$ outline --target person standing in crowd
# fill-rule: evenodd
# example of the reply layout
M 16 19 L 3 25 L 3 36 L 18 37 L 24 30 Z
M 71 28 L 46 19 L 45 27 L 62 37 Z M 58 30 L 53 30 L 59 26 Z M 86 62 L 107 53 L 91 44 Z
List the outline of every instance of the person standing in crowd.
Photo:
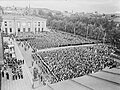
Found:
M 23 79 L 23 74 L 21 72 L 21 79 Z
M 15 80 L 15 76 L 13 72 L 12 75 L 12 80 Z
M 17 74 L 15 72 L 15 80 L 17 80 Z
M 9 79 L 9 74 L 10 73 L 6 72 L 6 77 L 8 81 Z
M 24 58 L 22 61 L 22 64 L 24 64 Z
M 4 70 L 2 70 L 2 77 L 4 77 Z
M 21 76 L 19 71 L 18 74 L 18 78 L 21 79 Z
M 21 79 L 23 79 L 23 72 L 21 68 L 20 71 Z

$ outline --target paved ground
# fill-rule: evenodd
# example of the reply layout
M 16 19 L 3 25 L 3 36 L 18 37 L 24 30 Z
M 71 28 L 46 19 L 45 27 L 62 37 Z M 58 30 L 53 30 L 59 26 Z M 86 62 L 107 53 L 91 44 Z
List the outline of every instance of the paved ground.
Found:
M 31 61 L 24 56 L 26 56 L 24 52 L 20 50 L 16 43 L 14 43 L 15 45 L 15 49 L 17 57 L 17 58 L 22 59 L 24 58 L 25 62 L 25 64 L 24 64 L 22 68 L 23 70 L 24 79 L 22 80 L 18 80 L 14 81 L 10 79 L 10 80 L 7 81 L 5 78 L 2 78 L 2 90 L 120 90 L 120 68 L 109 69 L 107 68 L 103 70 L 105 71 L 98 72 L 94 74 L 90 75 L 88 75 L 81 77 L 70 80 L 68 80 L 54 84 L 40 87 L 34 89 L 32 88 L 32 84 L 31 77 L 32 77 L 27 64 L 26 64 L 28 61 L 27 60 Z
M 11 80 L 6 80 L 6 76 L 5 78 L 2 78 L 2 83 L 1 90 L 34 90 L 33 88 L 32 87 L 33 82 L 32 81 L 32 76 L 28 67 L 26 63 L 26 61 L 29 59 L 24 58 L 16 42 L 12 42 L 13 45 L 14 43 L 15 47 L 15 52 L 17 59 L 24 59 L 25 61 L 25 63 L 22 67 L 23 73 L 24 78 L 19 80 L 20 79 L 16 80 L 12 80 L 11 76 L 10 79 Z M 39 87 L 35 89 L 36 90 L 51 90 L 50 86 L 45 86 L 43 87 Z M 7 42 L 11 43 L 10 41 Z M 7 41 L 7 39 L 4 40 Z
M 19 48 L 22 53 L 22 55 L 26 61 L 28 67 L 31 67 L 32 65 L 32 61 L 34 61 L 31 55 L 32 53 L 32 49 L 30 47 L 30 49 L 25 51 L 24 49 L 24 45 L 22 48 L 22 45 L 19 45 Z

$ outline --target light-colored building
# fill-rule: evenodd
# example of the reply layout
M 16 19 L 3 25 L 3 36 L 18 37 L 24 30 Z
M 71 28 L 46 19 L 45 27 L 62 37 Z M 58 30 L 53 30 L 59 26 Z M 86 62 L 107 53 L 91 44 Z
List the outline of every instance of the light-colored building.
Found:
M 37 33 L 42 31 L 46 31 L 46 19 L 41 18 L 39 17 L 31 16 L 17 15 L 3 15 L 3 20 L 1 29 L 2 29 L 4 33 L 11 34 L 15 34 L 16 35 L 20 32 L 30 32 Z

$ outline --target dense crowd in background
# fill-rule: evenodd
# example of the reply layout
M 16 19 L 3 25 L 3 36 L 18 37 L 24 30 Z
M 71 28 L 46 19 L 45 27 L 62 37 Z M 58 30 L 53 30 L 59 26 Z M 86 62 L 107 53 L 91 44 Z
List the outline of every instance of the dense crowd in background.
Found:
M 15 36 L 15 37 L 17 41 L 21 41 L 30 39 L 34 39 L 35 37 L 34 33 L 30 32 L 19 32 L 17 36 Z
M 49 31 L 51 32 L 44 32 L 37 34 L 33 35 L 29 35 L 25 36 L 27 35 L 20 36 L 20 34 L 18 39 L 17 37 L 17 40 L 21 40 L 21 39 L 25 40 L 25 37 L 26 36 L 26 38 L 28 38 L 27 42 L 28 42 L 30 46 L 34 49 L 38 49 L 38 50 L 47 48 L 58 47 L 68 46 L 79 45 L 87 43 L 86 44 L 94 43 L 94 41 L 92 40 L 87 39 L 79 36 L 75 36 L 75 35 L 63 32 L 57 31 L 58 32 L 54 31 Z M 34 39 L 29 39 L 30 37 L 34 37 Z
M 50 32 L 43 32 L 35 34 L 27 35 L 24 34 L 24 35 L 19 38 L 17 38 L 20 42 L 19 44 L 23 45 L 21 46 L 25 45 L 24 49 L 25 51 L 31 47 L 32 48 L 34 52 L 31 53 L 33 53 L 32 56 L 34 60 L 39 67 L 39 69 L 42 69 L 42 74 L 37 71 L 39 71 L 37 67 L 34 71 L 34 72 L 33 76 L 36 81 L 37 78 L 41 78 L 40 80 L 45 83 L 47 82 L 51 83 L 55 83 L 61 81 L 78 77 L 93 73 L 97 72 L 107 67 L 111 68 L 116 67 L 120 65 L 120 63 L 117 62 L 113 60 L 110 56 L 110 54 L 114 51 L 111 51 L 113 50 L 108 48 L 108 45 L 102 44 L 91 44 L 95 41 L 82 37 L 72 34 L 59 31 L 54 31 L 54 30 Z M 70 46 L 68 45 L 72 45 L 74 47 L 69 47 L 57 49 L 49 51 L 41 51 L 36 53 L 35 51 L 38 50 L 55 47 Z M 90 44 L 87 46 L 79 46 L 77 45 L 88 44 Z M 35 37 L 30 39 L 29 37 Z M 80 44 L 81 43 L 83 44 Z
M 21 37 L 17 37 L 17 40 L 21 42 L 22 48 L 24 44 L 25 45 L 24 49 L 25 51 L 31 47 L 33 49 L 32 56 L 39 68 L 35 68 L 33 75 L 34 79 L 35 80 L 39 79 L 41 82 L 48 83 L 55 83 L 61 81 L 78 77 L 94 73 L 99 71 L 107 67 L 112 68 L 120 66 L 120 63 L 119 63 L 112 58 L 110 56 L 111 53 L 113 53 L 112 49 L 110 49 L 109 50 L 108 45 L 102 44 L 96 44 L 95 45 L 96 41 L 92 40 L 76 35 L 60 31 L 53 30 L 49 32 L 43 32 L 35 34 L 27 35 L 28 34 L 22 36 L 21 34 Z M 74 46 L 72 47 L 61 48 L 57 49 L 48 51 L 40 51 L 36 53 L 37 50 L 39 50 L 47 48 L 59 47 L 63 47 L 64 46 Z M 79 46 L 77 45 L 88 44 L 88 46 Z M 38 72 L 39 70 L 40 68 L 42 72 L 40 73 Z M 93 43 L 94 41 L 94 45 Z
M 113 52 L 112 50 L 107 47 L 109 46 L 103 45 L 96 45 L 92 46 L 86 46 L 76 47 L 61 49 L 49 51 L 38 52 L 40 53 L 35 54 L 40 61 L 38 64 L 41 62 L 46 66 L 46 71 L 49 71 L 48 76 L 50 76 L 50 78 L 48 80 L 49 83 L 55 83 L 61 81 L 78 77 L 93 73 L 97 72 L 105 68 L 105 67 L 109 67 L 111 68 L 115 67 L 120 66 L 120 63 L 119 63 L 115 61 L 109 57 L 112 52 Z M 51 75 L 50 73 L 51 71 Z

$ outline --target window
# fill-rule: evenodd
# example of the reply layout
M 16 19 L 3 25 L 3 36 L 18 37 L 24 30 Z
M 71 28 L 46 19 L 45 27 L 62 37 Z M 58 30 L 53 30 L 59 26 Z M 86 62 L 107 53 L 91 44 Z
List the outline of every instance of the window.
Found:
M 43 29 L 42 27 L 42 31 L 43 33 Z
M 37 29 L 35 27 L 35 32 L 37 32 Z
M 25 28 L 23 28 L 23 32 L 25 32 Z
M 38 28 L 38 32 L 40 32 L 40 28 Z
M 12 32 L 12 28 L 10 28 L 10 32 Z
M 5 33 L 7 33 L 7 28 L 5 28 Z
M 30 28 L 28 28 L 28 32 L 30 32 Z
M 38 22 L 38 26 L 40 26 L 40 22 Z
M 18 28 L 18 32 L 20 32 L 20 28 Z
M 4 22 L 5 26 L 7 26 L 7 21 Z

